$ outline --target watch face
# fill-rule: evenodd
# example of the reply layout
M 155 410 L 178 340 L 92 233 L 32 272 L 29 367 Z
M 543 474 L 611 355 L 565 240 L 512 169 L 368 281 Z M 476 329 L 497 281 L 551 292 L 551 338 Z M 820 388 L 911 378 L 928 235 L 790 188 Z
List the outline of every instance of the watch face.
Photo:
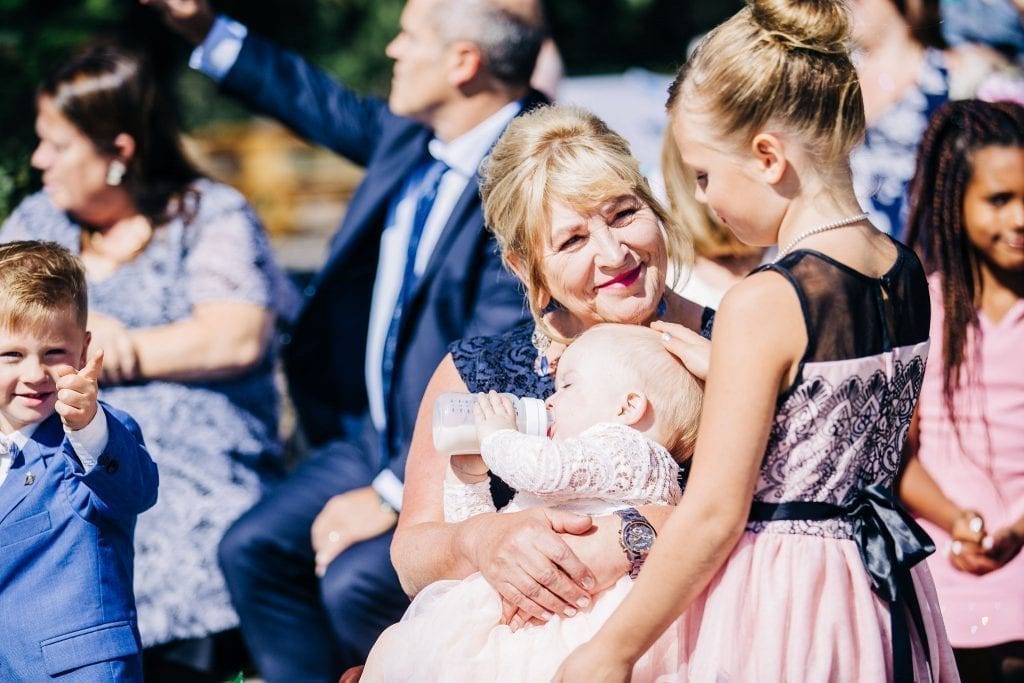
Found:
M 649 523 L 638 521 L 628 522 L 622 532 L 622 537 L 624 545 L 630 550 L 634 552 L 647 552 L 652 546 L 655 538 L 655 534 L 654 530 Z

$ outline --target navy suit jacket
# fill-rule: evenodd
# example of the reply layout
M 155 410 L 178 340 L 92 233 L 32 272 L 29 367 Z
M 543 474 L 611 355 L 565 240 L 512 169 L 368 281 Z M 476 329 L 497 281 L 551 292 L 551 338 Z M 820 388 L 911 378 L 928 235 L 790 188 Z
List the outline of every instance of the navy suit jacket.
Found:
M 361 97 L 295 55 L 273 45 L 250 33 L 221 87 L 247 103 L 281 120 L 304 138 L 328 148 L 365 167 L 365 176 L 350 202 L 341 225 L 333 237 L 326 262 L 307 291 L 304 306 L 283 351 L 291 394 L 304 429 L 314 446 L 335 438 L 358 438 L 363 435 L 344 428 L 345 418 L 368 414 L 364 369 L 371 298 L 387 210 L 409 174 L 429 156 L 427 146 L 434 133 L 417 122 L 392 114 L 382 99 Z M 391 395 L 386 397 L 391 468 L 399 478 L 404 478 L 404 461 L 424 389 L 451 342 L 465 336 L 488 335 L 506 331 L 529 317 L 520 283 L 502 267 L 495 240 L 485 229 L 477 178 L 473 178 L 458 201 L 400 320 Z M 546 101 L 540 93 L 532 92 L 523 109 Z
M 90 472 L 84 472 L 56 414 L 41 423 L 23 449 L 17 452 L 0 491 L 0 681 L 39 681 L 66 674 L 77 680 L 142 680 L 141 651 L 133 593 L 133 538 L 136 516 L 153 505 L 157 497 L 157 469 L 145 448 L 138 425 L 124 413 L 103 405 L 110 437 L 106 449 Z

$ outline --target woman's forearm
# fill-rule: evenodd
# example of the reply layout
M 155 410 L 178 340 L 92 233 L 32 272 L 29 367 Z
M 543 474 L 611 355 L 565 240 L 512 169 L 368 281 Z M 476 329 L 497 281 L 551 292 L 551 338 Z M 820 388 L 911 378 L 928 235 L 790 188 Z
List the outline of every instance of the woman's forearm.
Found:
M 391 558 L 404 591 L 411 597 L 432 582 L 443 579 L 461 579 L 476 570 L 460 552 L 457 537 L 461 523 L 425 522 L 396 530 L 391 548 Z
M 638 659 L 685 609 L 702 593 L 728 557 L 743 531 L 745 518 L 731 510 L 689 501 L 685 498 L 664 523 L 652 550 L 628 596 L 602 628 L 599 635 L 602 642 L 612 644 L 632 661 Z
M 449 354 L 441 361 L 424 392 L 413 433 L 405 469 L 403 503 L 391 548 L 392 561 L 404 590 L 412 596 L 429 583 L 444 578 L 462 578 L 473 571 L 456 552 L 456 524 L 446 524 L 444 520 L 443 498 L 444 480 L 450 459 L 438 453 L 434 446 L 432 434 L 433 407 L 438 397 L 445 392 L 464 392 L 468 391 Z
M 142 378 L 178 381 L 198 381 L 224 379 L 243 374 L 259 363 L 264 356 L 272 335 L 274 315 L 262 305 L 241 302 L 197 304 L 191 317 L 172 323 L 155 327 L 132 330 L 130 335 L 138 361 L 139 374 Z

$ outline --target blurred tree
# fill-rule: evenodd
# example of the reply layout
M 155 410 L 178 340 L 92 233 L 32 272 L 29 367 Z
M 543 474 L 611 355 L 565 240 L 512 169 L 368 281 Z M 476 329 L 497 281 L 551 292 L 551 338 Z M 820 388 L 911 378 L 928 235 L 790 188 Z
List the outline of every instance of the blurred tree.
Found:
M 0 147 L 0 219 L 6 216 L 26 193 L 38 187 L 38 178 L 29 168 L 29 157 L 34 144 L 34 91 L 38 82 L 74 49 L 93 39 L 113 39 L 149 53 L 158 76 L 176 93 L 182 127 L 188 130 L 216 121 L 249 117 L 248 111 L 217 93 L 214 83 L 184 68 L 190 46 L 163 26 L 157 13 L 133 0 L 0 0 Z M 546 9 L 569 75 L 617 72 L 634 65 L 666 73 L 681 64 L 689 39 L 735 11 L 740 1 L 686 3 L 669 0 L 547 0 Z M 242 19 L 251 29 L 297 51 L 361 91 L 385 94 L 390 81 L 390 62 L 384 54 L 385 45 L 395 35 L 403 0 L 212 0 L 217 11 Z
M 218 93 L 211 81 L 184 68 L 191 47 L 167 29 L 156 12 L 131 0 L 0 0 L 0 131 L 0 220 L 5 218 L 23 196 L 39 187 L 39 175 L 30 169 L 29 159 L 36 140 L 34 132 L 34 93 L 39 82 L 74 50 L 93 40 L 114 40 L 149 54 L 158 77 L 175 92 L 183 129 L 189 130 L 211 122 L 249 117 L 249 111 Z M 263 0 L 257 4 L 240 0 L 213 0 L 217 11 L 240 18 L 253 30 L 299 52 L 361 90 L 384 93 L 390 80 L 390 65 L 383 48 L 395 32 L 403 0 Z
M 560 48 L 568 75 L 587 75 L 619 72 L 629 67 L 640 67 L 663 73 L 675 72 L 684 61 L 687 46 L 694 36 L 706 31 L 734 13 L 742 6 L 742 0 L 727 0 L 688 2 L 676 0 L 547 0 L 545 6 L 553 35 Z

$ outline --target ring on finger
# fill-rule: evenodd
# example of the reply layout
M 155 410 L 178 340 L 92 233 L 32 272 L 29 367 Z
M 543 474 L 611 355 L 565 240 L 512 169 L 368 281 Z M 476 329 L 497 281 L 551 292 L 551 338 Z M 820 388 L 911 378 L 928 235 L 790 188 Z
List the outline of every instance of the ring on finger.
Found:
M 327 535 L 327 540 L 331 543 L 336 543 L 340 541 L 341 537 L 340 533 L 336 530 L 331 530 Z

